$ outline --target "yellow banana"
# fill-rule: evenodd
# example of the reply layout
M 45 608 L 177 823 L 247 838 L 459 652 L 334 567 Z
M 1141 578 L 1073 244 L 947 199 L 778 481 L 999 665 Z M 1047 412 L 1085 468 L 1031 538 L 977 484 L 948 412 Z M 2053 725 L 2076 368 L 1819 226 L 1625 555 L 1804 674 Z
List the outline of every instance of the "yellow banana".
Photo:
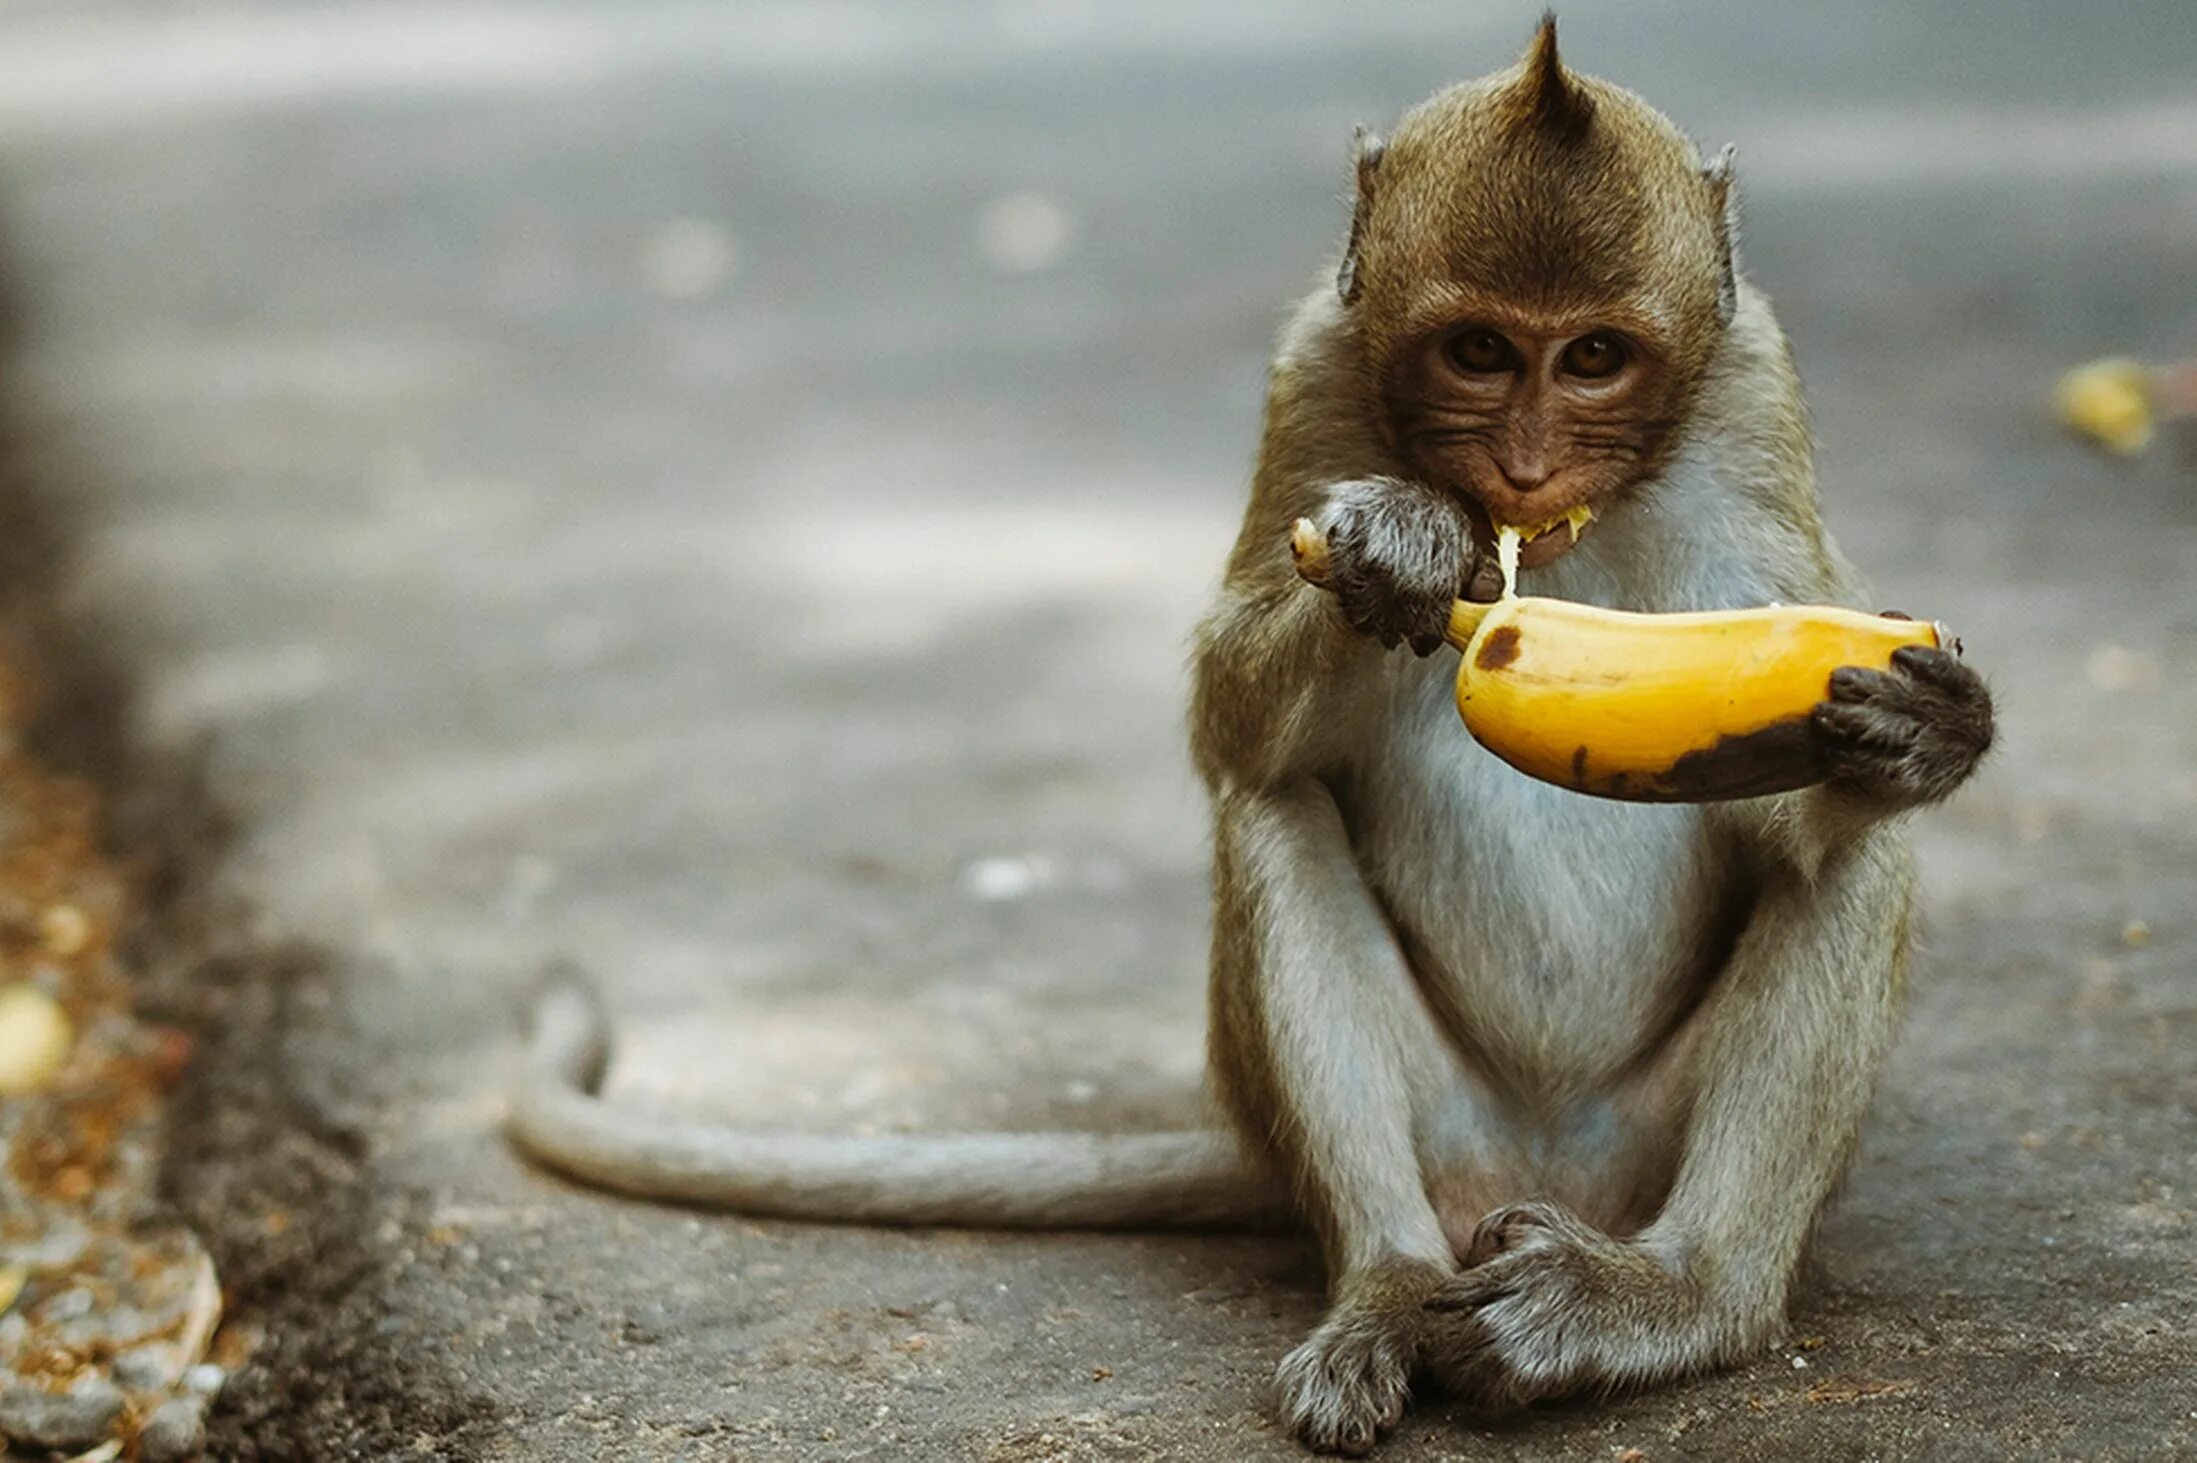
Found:
M 1536 778 L 1597 796 L 1644 802 L 1707 802 L 1790 790 L 1821 781 L 1826 772 L 1808 723 L 1811 711 L 1827 696 L 1831 672 L 1847 665 L 1883 670 L 1901 646 L 1938 646 L 1944 637 L 1937 625 L 1826 606 L 1790 606 L 1698 613 L 1636 614 L 1536 596 L 1486 603 L 1455 602 L 1446 638 L 1464 654 L 1455 689 L 1460 715 L 1476 740 L 1511 766 Z M 1329 549 L 1316 524 L 1299 519 L 1291 541 L 1300 574 L 1313 584 L 1326 584 Z

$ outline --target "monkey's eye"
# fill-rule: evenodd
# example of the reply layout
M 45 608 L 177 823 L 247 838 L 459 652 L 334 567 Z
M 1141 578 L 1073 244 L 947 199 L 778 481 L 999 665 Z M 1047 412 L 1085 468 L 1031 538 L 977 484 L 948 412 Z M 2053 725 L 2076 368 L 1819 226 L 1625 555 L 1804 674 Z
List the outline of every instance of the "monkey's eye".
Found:
M 1568 375 L 1588 379 L 1604 378 L 1613 375 L 1623 367 L 1627 358 L 1626 346 L 1614 336 L 1599 332 L 1577 338 L 1567 346 L 1561 358 L 1561 368 Z
M 1517 357 L 1514 349 L 1506 338 L 1496 332 L 1482 329 L 1465 331 L 1452 339 L 1449 346 L 1449 354 L 1456 365 L 1465 372 L 1472 374 L 1488 374 L 1508 372 L 1515 368 Z

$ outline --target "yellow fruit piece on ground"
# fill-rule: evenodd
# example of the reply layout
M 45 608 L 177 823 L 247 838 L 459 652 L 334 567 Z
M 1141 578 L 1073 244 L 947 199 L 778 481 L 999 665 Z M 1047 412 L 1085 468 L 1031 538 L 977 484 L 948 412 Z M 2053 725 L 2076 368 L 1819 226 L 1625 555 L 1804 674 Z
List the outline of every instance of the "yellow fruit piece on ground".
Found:
M 2056 389 L 2055 403 L 2063 423 L 2118 454 L 2132 455 L 2145 449 L 2152 439 L 2154 413 L 2152 372 L 2138 362 L 2122 359 L 2105 359 L 2081 365 L 2063 376 Z
M 0 989 L 0 1095 L 19 1096 L 43 1090 L 62 1067 L 73 1045 L 74 1035 L 69 1016 L 51 996 L 34 986 L 22 982 Z

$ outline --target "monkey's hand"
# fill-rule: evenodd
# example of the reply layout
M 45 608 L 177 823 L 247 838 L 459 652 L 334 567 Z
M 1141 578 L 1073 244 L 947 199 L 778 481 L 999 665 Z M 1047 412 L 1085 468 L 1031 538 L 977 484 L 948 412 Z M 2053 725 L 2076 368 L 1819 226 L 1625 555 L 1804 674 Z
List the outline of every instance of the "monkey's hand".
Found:
M 1554 1204 L 1538 1202 L 1509 1205 L 1485 1216 L 1472 1239 L 1464 1268 L 1427 1302 L 1422 1361 L 1447 1389 L 1491 1409 L 1506 1409 L 1579 1391 L 1654 1383 L 1718 1361 L 1719 1336 L 1701 1292 L 1646 1247 L 1606 1235 Z
M 1952 653 L 1936 648 L 1909 645 L 1894 652 L 1889 672 L 1850 667 L 1832 673 L 1828 698 L 1812 714 L 1813 731 L 1830 764 L 1832 784 L 1876 802 L 1904 809 L 1943 800 L 1971 775 L 1994 740 L 1993 700 L 1982 678 Z
M 1500 571 L 1479 553 L 1463 509 L 1425 486 L 1391 479 L 1368 479 L 1337 484 L 1318 520 L 1327 542 L 1330 560 L 1327 583 L 1347 624 L 1390 648 L 1405 642 L 1421 657 L 1443 644 L 1452 602 L 1459 597 L 1493 599 L 1500 591 Z

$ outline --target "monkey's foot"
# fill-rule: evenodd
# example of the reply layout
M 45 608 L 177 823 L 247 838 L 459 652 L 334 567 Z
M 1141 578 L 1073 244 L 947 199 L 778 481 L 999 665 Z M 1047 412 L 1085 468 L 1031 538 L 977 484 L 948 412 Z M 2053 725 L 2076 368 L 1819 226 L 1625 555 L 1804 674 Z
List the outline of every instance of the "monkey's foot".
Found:
M 1666 1264 L 1639 1245 L 1613 1239 L 1553 1204 L 1529 1203 L 1499 1208 L 1481 1221 L 1466 1254 L 1471 1265 L 1428 1300 L 1422 1358 L 1429 1371 L 1451 1390 L 1492 1409 L 1506 1409 L 1588 1388 L 1641 1384 L 1691 1371 L 1711 1359 L 1689 1340 L 1706 1334 L 1694 1323 L 1700 1305 Z
M 1314 1451 L 1362 1456 L 1402 1418 L 1425 1322 L 1424 1305 L 1447 1278 L 1439 1268 L 1414 1262 L 1399 1263 L 1346 1279 L 1340 1299 L 1314 1333 L 1284 1358 L 1275 1373 L 1280 1412 L 1292 1434 Z

